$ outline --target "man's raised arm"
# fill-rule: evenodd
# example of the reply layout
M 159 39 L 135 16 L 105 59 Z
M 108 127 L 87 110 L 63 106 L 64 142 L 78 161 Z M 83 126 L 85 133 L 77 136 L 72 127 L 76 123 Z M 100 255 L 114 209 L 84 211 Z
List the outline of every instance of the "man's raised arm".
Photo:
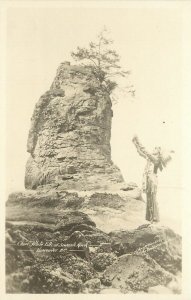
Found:
M 140 142 L 138 136 L 135 135 L 132 140 L 132 141 L 136 147 L 137 151 L 140 155 L 141 156 L 145 158 L 145 159 L 149 159 L 150 160 L 154 163 L 158 162 L 157 161 L 155 157 L 145 149 L 145 148 Z

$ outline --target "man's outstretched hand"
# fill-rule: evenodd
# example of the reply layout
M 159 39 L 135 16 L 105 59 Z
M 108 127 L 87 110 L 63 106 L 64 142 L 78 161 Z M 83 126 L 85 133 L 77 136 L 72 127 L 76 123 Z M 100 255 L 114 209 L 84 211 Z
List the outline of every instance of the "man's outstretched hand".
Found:
M 134 142 L 138 141 L 138 136 L 136 135 L 134 135 L 132 141 Z

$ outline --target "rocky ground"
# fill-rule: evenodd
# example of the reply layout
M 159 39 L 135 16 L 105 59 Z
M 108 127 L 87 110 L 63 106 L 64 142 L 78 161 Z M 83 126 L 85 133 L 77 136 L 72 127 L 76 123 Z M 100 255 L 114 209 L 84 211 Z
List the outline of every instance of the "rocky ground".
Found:
M 180 276 L 181 272 L 181 237 L 169 228 L 145 223 L 143 214 L 145 204 L 140 198 L 139 190 L 111 192 L 80 192 L 64 191 L 54 188 L 49 190 L 47 186 L 46 189 L 40 189 L 36 191 L 27 191 L 10 195 L 6 205 L 6 271 L 7 279 L 6 288 L 8 293 L 96 293 L 101 294 L 116 293 L 149 293 L 168 294 L 181 292 Z
M 49 90 L 41 96 L 35 107 L 31 120 L 31 125 L 28 137 L 27 148 L 29 158 L 26 165 L 25 184 L 26 191 L 11 194 L 6 204 L 6 287 L 7 293 L 65 293 L 69 294 L 86 293 L 106 294 L 111 293 L 180 293 L 181 255 L 181 237 L 169 228 L 149 224 L 145 222 L 145 203 L 137 186 L 133 183 L 126 184 L 118 167 L 112 162 L 110 141 L 111 135 L 111 125 L 113 113 L 111 100 L 107 91 L 90 67 L 73 66 L 68 62 L 64 62 L 59 67 L 55 78 Z

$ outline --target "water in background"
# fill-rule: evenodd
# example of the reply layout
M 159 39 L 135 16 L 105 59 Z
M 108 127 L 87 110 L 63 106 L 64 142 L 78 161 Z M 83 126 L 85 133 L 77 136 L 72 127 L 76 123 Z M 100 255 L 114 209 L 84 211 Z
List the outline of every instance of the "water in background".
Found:
M 176 187 L 167 187 L 159 186 L 158 188 L 157 199 L 159 207 L 160 217 L 160 221 L 161 225 L 163 225 L 167 226 L 171 228 L 176 232 L 180 234 L 182 234 L 181 230 L 182 222 L 182 203 L 183 205 L 182 196 L 182 188 Z

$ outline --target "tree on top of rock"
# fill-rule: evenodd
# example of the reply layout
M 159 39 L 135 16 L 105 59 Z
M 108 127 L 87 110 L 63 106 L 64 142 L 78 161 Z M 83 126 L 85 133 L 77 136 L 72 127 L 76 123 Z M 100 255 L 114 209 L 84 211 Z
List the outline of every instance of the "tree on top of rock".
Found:
M 117 78 L 122 77 L 126 78 L 130 73 L 130 71 L 123 70 L 119 63 L 120 61 L 120 57 L 118 53 L 112 48 L 113 40 L 109 39 L 108 32 L 105 27 L 98 35 L 95 42 L 90 42 L 88 47 L 86 48 L 77 47 L 76 52 L 71 53 L 72 57 L 77 61 L 83 62 L 83 65 L 89 66 L 102 87 L 111 95 L 115 88 L 119 87 L 117 80 Z M 135 91 L 131 85 L 126 88 L 126 92 L 130 93 L 134 96 Z

